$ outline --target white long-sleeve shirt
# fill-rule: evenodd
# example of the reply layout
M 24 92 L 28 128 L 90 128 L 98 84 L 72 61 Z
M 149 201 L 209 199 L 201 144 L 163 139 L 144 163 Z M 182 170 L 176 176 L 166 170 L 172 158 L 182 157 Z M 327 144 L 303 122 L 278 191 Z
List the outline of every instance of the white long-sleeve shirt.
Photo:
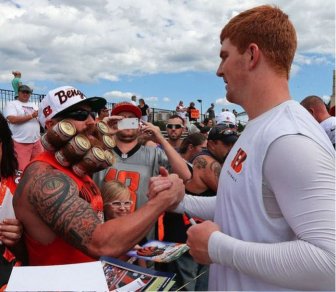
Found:
M 265 185 L 262 189 L 262 197 L 255 196 L 256 201 L 261 200 L 266 212 L 267 220 L 271 226 L 264 229 L 260 229 L 254 225 L 254 218 L 250 218 L 250 222 L 245 223 L 251 229 L 240 235 L 241 229 L 237 231 L 215 232 L 211 235 L 208 244 L 210 257 L 213 262 L 209 284 L 211 289 L 216 290 L 334 290 L 335 238 L 335 155 L 311 139 L 306 136 L 294 134 L 282 136 L 274 141 L 269 147 L 262 165 L 262 180 Z M 242 207 L 237 202 L 230 206 L 222 206 L 223 202 L 215 198 L 186 197 L 179 207 L 179 211 L 187 210 L 191 215 L 213 220 L 216 208 L 220 208 L 230 212 L 227 208 L 238 210 Z M 286 228 L 286 234 L 269 235 L 266 231 L 272 228 L 272 224 Z M 273 210 L 274 204 L 279 208 L 283 218 L 277 217 L 273 218 L 268 210 Z M 239 214 L 231 220 L 249 221 L 244 217 L 247 213 L 243 211 Z M 246 201 L 246 210 L 251 210 L 250 217 L 254 212 L 254 206 Z M 219 185 L 224 190 L 226 185 Z M 225 195 L 225 190 L 218 195 Z M 258 241 L 253 238 L 263 239 Z M 250 236 L 251 240 L 245 238 Z

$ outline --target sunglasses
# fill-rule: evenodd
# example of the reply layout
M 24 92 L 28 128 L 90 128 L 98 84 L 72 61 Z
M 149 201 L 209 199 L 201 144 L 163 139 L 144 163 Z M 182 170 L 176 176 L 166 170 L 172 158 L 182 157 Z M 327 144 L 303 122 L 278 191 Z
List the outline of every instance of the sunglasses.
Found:
M 25 94 L 31 94 L 31 92 L 29 91 L 19 91 Z
M 225 127 L 229 128 L 233 129 L 231 128 L 236 128 L 236 125 L 231 123 L 224 123 Z
M 79 121 L 85 121 L 89 116 L 90 115 L 94 120 L 96 116 L 96 112 L 84 110 L 75 110 L 77 111 L 69 112 L 62 114 L 62 118 L 66 118 L 73 119 Z
M 106 203 L 103 205 L 109 205 L 115 208 L 119 208 L 123 207 L 126 208 L 130 208 L 132 206 L 133 202 L 134 201 L 123 201 L 125 202 L 119 201 L 113 201 L 111 202 Z
M 237 135 L 237 131 L 233 130 L 225 129 L 226 130 L 222 130 L 217 134 L 226 136 L 233 135 Z
M 183 125 L 179 124 L 168 124 L 167 123 L 166 128 L 171 129 L 179 129 L 183 128 Z

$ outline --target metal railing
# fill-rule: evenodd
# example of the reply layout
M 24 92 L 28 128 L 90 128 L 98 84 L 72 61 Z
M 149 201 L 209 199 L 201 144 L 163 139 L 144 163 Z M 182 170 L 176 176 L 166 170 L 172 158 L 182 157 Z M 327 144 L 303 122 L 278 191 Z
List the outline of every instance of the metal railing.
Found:
M 151 108 L 150 110 L 149 121 L 153 123 L 153 122 L 166 121 L 169 117 L 175 113 L 175 111 L 174 110 L 170 110 L 155 108 Z M 1 89 L 0 90 L 0 112 L 3 112 L 3 110 L 8 102 L 13 100 L 15 99 L 15 95 L 13 90 Z M 32 93 L 30 99 L 30 101 L 38 105 L 45 96 L 45 94 L 42 94 Z M 112 109 L 115 103 L 107 102 L 106 106 L 108 109 Z

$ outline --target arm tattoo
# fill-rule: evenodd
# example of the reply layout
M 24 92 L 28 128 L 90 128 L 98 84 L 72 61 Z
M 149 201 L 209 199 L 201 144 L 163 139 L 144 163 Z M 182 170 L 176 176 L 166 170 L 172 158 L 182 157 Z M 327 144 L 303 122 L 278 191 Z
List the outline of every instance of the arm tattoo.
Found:
M 88 202 L 79 197 L 79 192 L 76 183 L 67 176 L 59 171 L 51 169 L 34 172 L 35 177 L 28 188 L 28 199 L 43 221 L 56 233 L 74 246 L 86 252 L 86 245 L 91 241 L 93 233 L 100 221 Z
M 193 164 L 194 166 L 195 167 L 199 169 L 205 169 L 207 165 L 207 162 L 205 158 L 201 156 L 200 156 L 195 159 Z
M 210 168 L 212 172 L 213 171 L 216 177 L 219 178 L 221 170 L 221 166 L 220 163 L 219 163 L 215 160 L 210 164 Z

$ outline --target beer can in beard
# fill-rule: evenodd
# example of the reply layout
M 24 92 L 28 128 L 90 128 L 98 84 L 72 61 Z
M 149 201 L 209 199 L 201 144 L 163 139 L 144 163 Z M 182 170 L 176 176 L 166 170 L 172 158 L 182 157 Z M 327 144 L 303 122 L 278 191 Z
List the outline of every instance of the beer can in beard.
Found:
M 105 122 L 99 121 L 96 125 L 97 129 L 101 136 L 104 135 L 108 135 L 109 133 L 109 128 L 107 124 Z
M 68 142 L 72 137 L 76 135 L 76 128 L 72 123 L 71 121 L 67 120 L 62 120 L 56 124 L 51 128 L 42 136 L 41 141 L 42 144 L 47 151 L 55 151 L 55 150 L 60 148 Z
M 91 144 L 88 138 L 82 134 L 79 134 L 74 137 L 62 148 L 58 151 L 56 152 L 61 152 L 63 157 L 65 158 L 65 160 L 71 164 L 73 164 L 81 160 L 81 159 L 85 154 L 91 147 Z
M 105 154 L 103 149 L 94 146 L 88 151 L 80 162 L 72 166 L 73 171 L 77 176 L 82 177 L 88 174 L 91 174 L 100 170 L 104 168 L 103 165 L 105 165 Z
M 103 141 L 104 146 L 108 149 L 112 149 L 116 146 L 116 142 L 115 142 L 114 138 L 108 135 L 103 135 L 102 139 Z
M 115 158 L 113 153 L 109 150 L 106 150 L 104 151 L 105 155 L 105 167 L 102 168 L 104 169 L 111 166 L 115 163 Z

